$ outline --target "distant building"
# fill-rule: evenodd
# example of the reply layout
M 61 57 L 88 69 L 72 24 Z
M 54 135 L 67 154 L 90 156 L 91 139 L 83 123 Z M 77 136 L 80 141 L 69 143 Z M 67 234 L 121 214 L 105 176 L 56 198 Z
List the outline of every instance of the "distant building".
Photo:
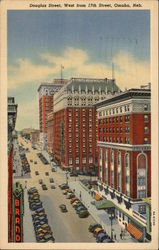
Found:
M 73 169 L 80 170 L 89 171 L 93 169 L 97 166 L 97 149 L 96 145 L 97 133 L 97 123 L 96 110 L 94 104 L 100 100 L 107 98 L 120 91 L 114 80 L 106 79 L 73 78 L 54 95 L 54 132 L 53 136 L 54 138 L 53 147 L 54 159 L 60 163 L 63 168 L 73 167 Z
M 12 178 L 13 166 L 13 132 L 15 128 L 17 115 L 17 110 L 18 106 L 19 105 L 15 104 L 15 100 L 14 97 L 8 97 L 8 242 L 13 242 L 13 219 L 12 215 L 13 211 L 12 202 L 12 196 L 13 192 L 12 188 L 13 182 Z
M 145 231 L 147 226 L 146 205 L 142 198 L 151 197 L 151 89 L 141 88 L 143 89 L 130 89 L 116 96 L 103 101 L 96 104 L 98 120 L 98 140 L 97 144 L 98 148 L 98 163 L 99 193 L 108 199 L 112 200 L 118 209 L 117 216 L 120 223 L 122 225 L 135 237 L 141 236 L 143 241 L 145 237 Z M 138 236 L 133 234 L 133 230 L 137 232 L 136 227 L 139 229 Z
M 67 80 L 65 79 L 59 80 L 61 79 L 56 79 L 52 82 L 54 83 L 43 83 L 39 86 L 38 90 L 39 94 L 39 123 L 40 133 L 44 133 L 44 136 L 41 135 L 41 138 L 45 138 L 45 140 L 46 142 L 47 132 L 47 118 L 49 113 L 53 111 L 53 97 L 54 93 L 58 91 L 63 85 L 67 83 Z M 43 149 L 46 149 L 44 145 L 43 144 Z M 49 142 L 51 139 L 52 138 L 49 138 Z M 50 127 L 49 125 L 49 129 L 50 131 Z M 51 133 L 49 132 L 48 132 L 49 134 Z M 45 145 L 45 141 L 44 143 Z M 53 123 L 52 124 L 53 126 Z
M 30 139 L 33 147 L 39 143 L 40 137 L 40 131 L 35 129 L 36 130 L 31 131 L 30 134 Z

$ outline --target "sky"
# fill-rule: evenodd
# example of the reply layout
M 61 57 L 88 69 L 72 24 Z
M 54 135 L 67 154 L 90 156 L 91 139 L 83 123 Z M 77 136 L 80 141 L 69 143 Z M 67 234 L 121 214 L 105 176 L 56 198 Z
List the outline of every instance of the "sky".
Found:
M 123 90 L 126 88 L 139 87 L 143 84 L 150 82 L 150 14 L 148 10 L 110 10 L 83 10 L 72 10 L 68 11 L 64 10 L 9 10 L 7 14 L 7 24 L 8 86 L 8 96 L 14 96 L 18 106 L 18 112 L 16 126 L 17 130 L 30 127 L 35 128 L 39 128 L 38 107 L 38 86 L 43 82 L 52 82 L 54 78 L 60 78 L 61 65 L 64 65 L 63 77 L 68 79 L 72 77 L 112 78 L 112 62 L 114 65 L 114 75 L 118 86 Z

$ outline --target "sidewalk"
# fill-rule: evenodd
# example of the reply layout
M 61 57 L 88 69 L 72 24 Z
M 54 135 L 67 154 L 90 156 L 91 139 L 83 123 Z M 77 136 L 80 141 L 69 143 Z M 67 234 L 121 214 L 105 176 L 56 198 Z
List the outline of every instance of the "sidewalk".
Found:
M 27 189 L 24 189 L 24 213 L 23 224 L 23 228 L 24 240 L 23 238 L 24 243 L 29 242 L 36 242 L 36 240 L 34 230 L 33 224 L 32 220 L 31 211 L 29 208 L 28 197 L 27 193 Z
M 90 194 L 83 188 L 82 184 L 78 181 L 72 181 L 74 182 L 69 182 L 69 185 L 72 190 L 74 189 L 75 191 L 75 195 L 79 198 L 81 192 L 81 199 L 83 204 L 87 207 L 89 212 L 92 216 L 97 222 L 97 223 L 101 224 L 104 229 L 108 234 L 110 237 L 111 233 L 111 228 L 109 216 L 106 211 L 102 210 L 97 210 L 95 206 L 91 204 L 92 200 L 93 202 L 94 200 Z M 118 219 L 114 219 L 112 225 L 113 231 L 114 229 L 114 234 L 116 234 L 116 242 L 125 243 L 129 243 L 127 242 L 133 243 L 131 242 L 136 242 L 136 240 L 132 238 L 128 232 L 125 234 L 124 239 L 122 239 L 120 238 L 121 228 L 117 220 Z

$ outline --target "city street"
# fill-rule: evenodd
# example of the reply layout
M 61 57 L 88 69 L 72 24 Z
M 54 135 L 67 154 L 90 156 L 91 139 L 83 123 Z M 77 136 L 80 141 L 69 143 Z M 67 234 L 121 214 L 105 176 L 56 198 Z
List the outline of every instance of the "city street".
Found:
M 91 223 L 95 222 L 91 215 L 87 218 L 79 218 L 72 206 L 69 199 L 68 199 L 62 194 L 62 190 L 57 186 L 65 182 L 66 182 L 66 177 L 65 173 L 60 171 L 52 172 L 50 165 L 44 165 L 41 161 L 37 155 L 39 151 L 32 149 L 31 144 L 27 141 L 20 137 L 18 137 L 19 143 L 23 143 L 24 148 L 29 148 L 29 152 L 26 153 L 26 156 L 30 165 L 31 172 L 30 174 L 30 178 L 24 176 L 19 178 L 15 177 L 14 182 L 19 181 L 23 186 L 27 185 L 27 190 L 31 187 L 36 187 L 39 192 L 41 201 L 43 202 L 43 206 L 46 212 L 48 218 L 48 222 L 51 227 L 53 234 L 55 238 L 55 242 L 95 242 L 95 239 L 92 234 L 88 232 L 88 228 Z M 30 237 L 28 237 L 25 234 L 31 233 L 27 230 L 30 219 L 26 220 L 24 215 L 24 233 L 26 241 L 29 242 Z M 62 203 L 67 206 L 68 212 L 63 214 L 58 206 Z M 42 179 L 46 185 L 48 190 L 44 191 L 39 183 L 39 179 Z M 53 178 L 56 189 L 51 189 L 50 177 Z M 25 197 L 24 203 L 28 203 L 28 201 L 25 194 Z M 27 216 L 32 215 L 27 209 Z M 39 175 L 35 175 L 35 171 L 39 171 Z M 48 172 L 48 176 L 45 175 L 46 172 Z M 30 162 L 31 159 L 34 162 Z M 34 237 L 30 238 L 34 240 Z M 36 160 L 37 164 L 34 163 Z

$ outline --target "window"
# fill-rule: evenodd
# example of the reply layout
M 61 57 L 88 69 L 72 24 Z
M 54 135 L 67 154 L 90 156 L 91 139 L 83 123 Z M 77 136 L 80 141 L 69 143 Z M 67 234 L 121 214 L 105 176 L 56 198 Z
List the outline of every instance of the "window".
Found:
M 118 108 L 116 108 L 116 112 L 118 115 Z
M 139 205 L 138 210 L 139 213 L 142 214 L 146 214 L 146 205 Z
M 113 126 L 113 133 L 115 133 L 115 128 Z
M 147 126 L 145 126 L 144 129 L 144 133 L 147 134 L 148 134 L 149 130 Z
M 72 158 L 70 158 L 69 161 L 69 165 L 72 165 Z
M 113 117 L 113 124 L 115 121 L 115 117 Z
M 110 127 L 109 130 L 110 134 L 112 130 Z
M 146 196 L 146 191 L 145 190 L 141 190 L 139 191 L 138 192 L 138 198 L 145 198 Z
M 124 121 L 123 120 L 122 116 L 120 116 L 120 122 Z
M 118 119 L 119 120 L 117 116 L 116 118 L 116 122 L 118 123 Z
M 120 129 L 120 133 L 124 132 L 123 131 L 121 126 Z
M 111 123 L 111 118 L 109 118 L 109 123 Z
M 120 107 L 120 113 L 122 113 L 122 107 Z
M 119 128 L 117 126 L 116 130 L 117 134 L 119 132 Z
M 125 133 L 129 133 L 130 132 L 130 128 L 129 127 L 125 127 Z
M 148 115 L 144 115 L 144 122 L 148 122 Z
M 146 104 L 144 104 L 144 111 L 148 111 L 148 105 Z
M 129 115 L 126 115 L 125 118 L 125 122 L 129 122 L 130 118 Z
M 121 136 L 120 141 L 120 143 L 123 143 L 123 138 Z
M 144 144 L 148 144 L 148 138 L 144 138 Z

